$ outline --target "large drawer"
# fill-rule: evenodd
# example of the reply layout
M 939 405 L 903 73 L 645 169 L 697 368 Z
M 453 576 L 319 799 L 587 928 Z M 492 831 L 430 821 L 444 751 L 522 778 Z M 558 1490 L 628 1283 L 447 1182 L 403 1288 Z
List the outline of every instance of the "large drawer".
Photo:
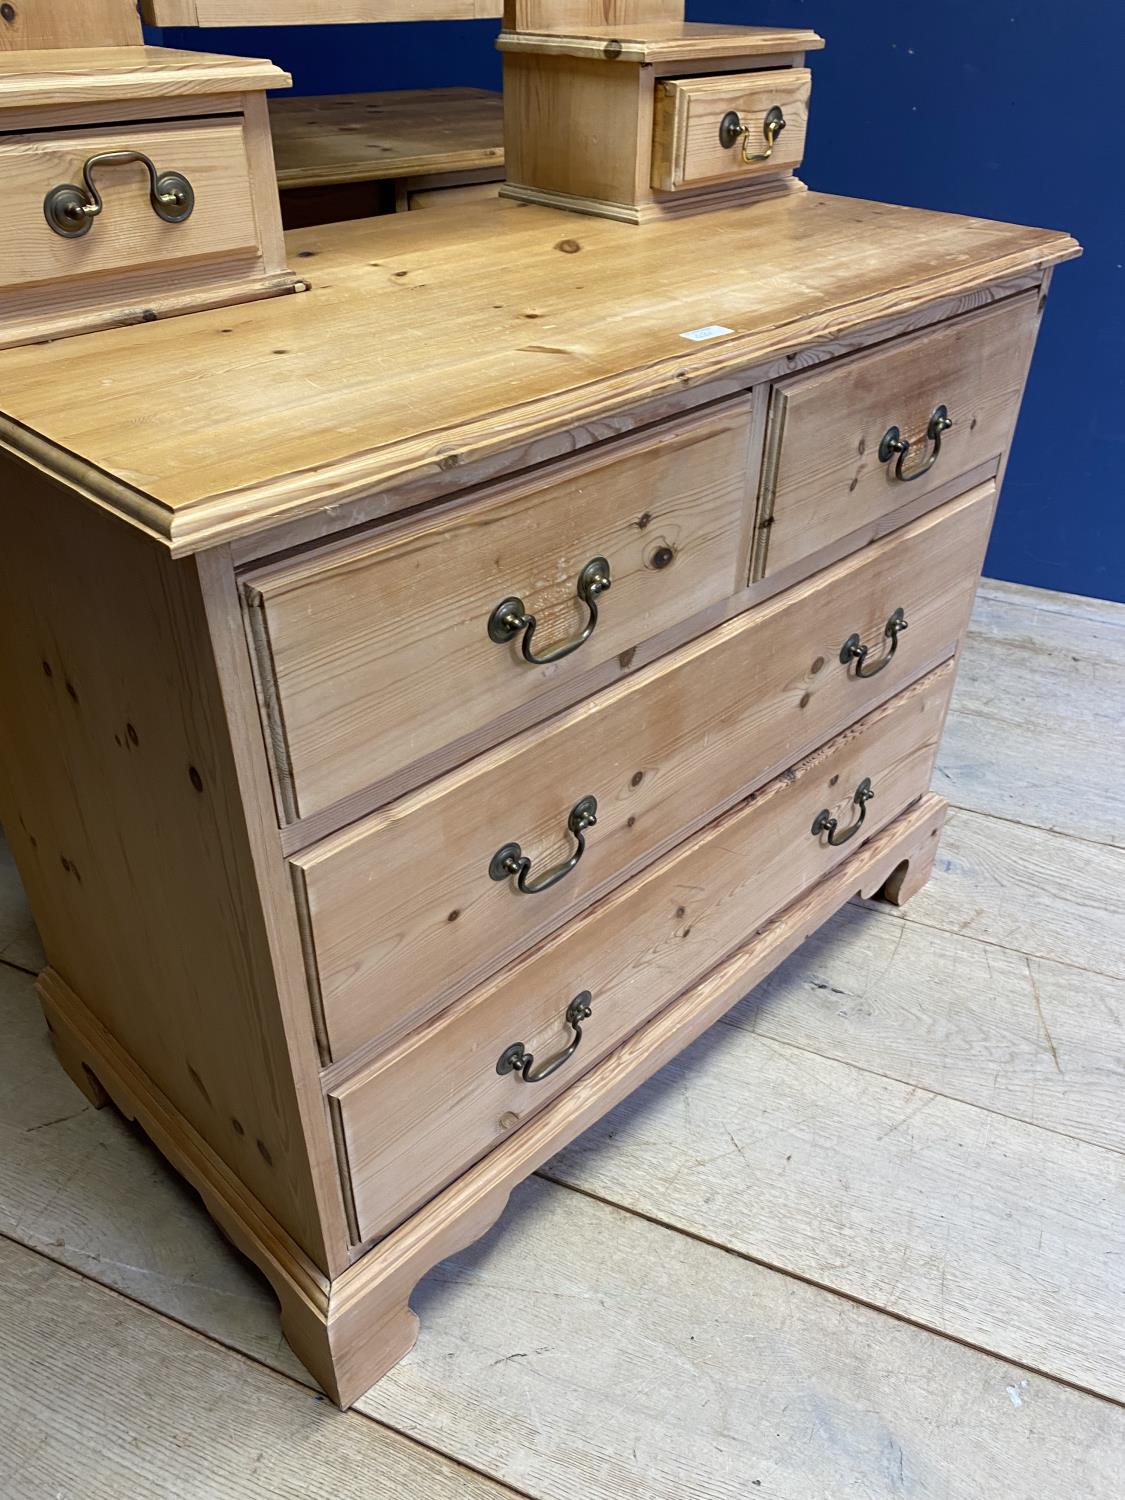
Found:
M 358 1232 L 367 1240 L 390 1230 L 613 1048 L 927 790 L 954 675 L 949 662 L 728 813 L 691 842 L 612 895 L 494 980 L 333 1092 Z M 557 1061 L 549 1078 L 531 1079 Z M 869 782 L 875 800 L 862 801 Z
M 772 397 L 763 474 L 754 577 L 772 576 L 818 553 L 823 548 L 1003 455 L 1011 438 L 1039 324 L 1038 293 L 1034 292 L 777 384 Z
M 435 1012 L 626 875 L 952 653 L 967 623 L 991 520 L 996 488 L 991 482 L 663 659 L 590 700 L 321 843 L 291 862 L 305 922 L 310 983 L 327 1054 L 337 1061 L 368 1044 L 386 1043 Z M 531 862 L 523 893 L 512 875 L 490 870 L 499 851 L 514 842 Z M 591 797 L 597 800 L 596 826 L 571 831 L 571 811 Z M 533 891 L 574 859 L 580 836 L 585 850 L 572 869 L 547 891 Z M 840 654 L 853 635 L 870 648 L 866 660 Z M 885 631 L 900 608 L 910 624 L 906 634 Z
M 250 575 L 243 584 L 283 817 L 304 818 L 452 744 L 466 742 L 466 758 L 475 732 L 532 702 L 538 695 L 617 657 L 627 671 L 635 647 L 744 587 L 750 518 L 750 400 L 741 397 L 592 453 L 445 514 L 311 552 Z

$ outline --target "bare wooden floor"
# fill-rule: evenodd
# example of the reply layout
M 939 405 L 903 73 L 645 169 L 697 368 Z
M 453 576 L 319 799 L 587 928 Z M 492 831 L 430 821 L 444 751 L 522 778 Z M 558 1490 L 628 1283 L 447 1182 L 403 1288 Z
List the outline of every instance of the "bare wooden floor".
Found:
M 217 1235 L 190 1192 L 113 1111 L 92 1112 L 52 1060 L 31 985 L 39 948 L 11 862 L 0 847 L 0 1497 L 292 1496 L 579 1500 L 862 1500 L 903 1495 L 939 1500 L 1119 1500 L 1125 1483 L 1125 607 L 990 583 L 979 601 L 936 785 L 955 805 L 934 882 L 904 913 L 854 904 L 690 1051 L 525 1185 L 490 1238 L 432 1273 L 414 1300 L 424 1328 L 416 1351 L 346 1417 L 318 1397 L 281 1339 L 270 1291 Z

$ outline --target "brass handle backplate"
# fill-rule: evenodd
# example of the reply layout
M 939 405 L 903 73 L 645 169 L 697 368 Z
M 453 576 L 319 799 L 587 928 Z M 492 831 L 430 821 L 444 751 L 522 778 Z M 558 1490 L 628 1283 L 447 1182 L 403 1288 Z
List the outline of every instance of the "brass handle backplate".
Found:
M 911 440 L 903 437 L 898 426 L 890 427 L 881 440 L 879 451 L 879 461 L 885 465 L 897 456 L 894 472 L 894 479 L 904 482 L 911 482 L 928 473 L 937 462 L 941 454 L 943 437 L 954 425 L 945 405 L 939 405 L 932 413 L 927 430 L 927 438 L 933 446 L 928 458 L 909 473 L 905 472 L 905 465 L 912 446 Z
M 565 1016 L 566 1024 L 572 1028 L 574 1033 L 571 1043 L 564 1051 L 537 1070 L 534 1070 L 534 1056 L 528 1052 L 523 1043 L 514 1043 L 506 1049 L 497 1062 L 496 1071 L 501 1077 L 515 1072 L 523 1082 L 533 1084 L 545 1081 L 569 1061 L 577 1051 L 582 1041 L 582 1023 L 592 1016 L 592 993 L 584 990 L 570 1003 Z
M 816 839 L 826 834 L 828 844 L 834 847 L 839 847 L 847 843 L 858 834 L 865 823 L 868 803 L 876 796 L 870 779 L 864 779 L 857 788 L 853 800 L 859 811 L 859 818 L 841 834 L 838 820 L 832 816 L 829 809 L 824 809 L 817 817 L 812 826 L 812 834 Z
M 96 154 L 87 160 L 83 169 L 83 187 L 70 183 L 59 184 L 48 192 L 44 201 L 44 215 L 51 229 L 65 238 L 79 238 L 90 232 L 95 218 L 103 212 L 104 204 L 94 180 L 94 170 L 101 166 L 138 163 L 145 167 L 149 180 L 149 197 L 152 210 L 165 222 L 179 224 L 191 217 L 195 204 L 195 194 L 190 181 L 178 172 L 158 172 L 152 160 L 140 151 L 122 150 Z
M 839 658 L 842 664 L 849 666 L 854 662 L 856 667 L 855 674 L 858 679 L 869 679 L 875 677 L 887 667 L 896 655 L 901 635 L 910 627 L 903 610 L 899 608 L 890 616 L 884 629 L 884 639 L 890 642 L 890 649 L 879 660 L 869 664 L 871 648 L 862 642 L 858 633 L 851 635 L 841 649 Z
M 739 113 L 732 110 L 723 117 L 719 129 L 720 142 L 724 149 L 729 149 L 741 142 L 743 164 L 757 164 L 771 159 L 779 136 L 785 130 L 787 123 L 782 109 L 775 105 L 766 113 L 763 122 L 763 135 L 766 142 L 766 151 L 753 155 L 749 150 L 751 128 L 743 122 Z
M 490 861 L 489 874 L 494 881 L 503 881 L 511 877 L 516 877 L 518 891 L 523 894 L 532 895 L 544 893 L 558 884 L 577 867 L 586 849 L 586 830 L 596 825 L 598 805 L 596 797 L 588 796 L 580 800 L 569 813 L 567 828 L 577 841 L 576 850 L 568 860 L 533 883 L 528 880 L 533 860 L 524 854 L 519 843 L 509 843 L 499 849 Z
M 491 640 L 499 644 L 506 644 L 522 633 L 521 651 L 524 659 L 532 665 L 546 665 L 562 660 L 575 652 L 591 638 L 598 624 L 598 597 L 611 588 L 610 563 L 603 557 L 597 557 L 586 564 L 579 576 L 576 595 L 589 611 L 588 621 L 580 636 L 541 656 L 535 655 L 532 648 L 538 623 L 536 617 L 528 612 L 522 599 L 514 596 L 504 600 L 493 610 L 488 623 L 488 633 Z

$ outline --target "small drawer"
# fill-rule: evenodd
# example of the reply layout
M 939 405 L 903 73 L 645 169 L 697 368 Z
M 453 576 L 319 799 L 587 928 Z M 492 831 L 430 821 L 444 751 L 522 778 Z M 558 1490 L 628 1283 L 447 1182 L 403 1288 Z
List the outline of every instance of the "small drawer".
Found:
M 1011 438 L 1038 329 L 1038 294 L 1034 292 L 777 384 L 771 399 L 753 577 L 773 575 L 815 556 L 823 549 L 989 463 L 999 465 Z
M 795 170 L 804 157 L 812 81 L 811 72 L 805 69 L 778 69 L 746 74 L 666 80 L 658 85 L 656 95 L 652 186 L 659 191 L 673 192 L 726 180 L 735 181 Z
M 113 279 L 148 270 L 165 282 L 179 267 L 214 261 L 251 264 L 261 256 L 242 115 L 117 127 L 71 129 L 0 137 L 0 172 L 6 184 L 7 224 L 0 249 L 0 289 L 14 291 L 65 280 L 71 299 L 92 282 L 108 287 Z M 85 213 L 82 206 L 95 207 L 100 198 L 101 212 Z
M 991 522 L 996 487 L 990 483 L 714 631 L 571 710 L 294 858 L 292 866 L 306 933 L 310 983 L 328 1055 L 338 1062 L 365 1046 L 387 1045 L 431 1016 L 598 896 L 952 653 L 967 623 Z
M 554 936 L 523 960 L 330 1094 L 339 1122 L 357 1226 L 363 1240 L 383 1235 L 467 1168 L 823 876 L 927 791 L 954 674 L 948 663 L 738 806 L 701 834 Z
M 637 645 L 729 596 L 744 585 L 749 518 L 750 401 L 741 397 L 523 481 L 421 524 L 414 522 L 322 549 L 249 575 L 244 586 L 262 700 L 265 705 L 283 818 L 294 822 L 376 783 L 442 748 L 465 741 L 465 759 L 474 748 L 469 737 L 605 662 L 619 659 L 626 670 Z

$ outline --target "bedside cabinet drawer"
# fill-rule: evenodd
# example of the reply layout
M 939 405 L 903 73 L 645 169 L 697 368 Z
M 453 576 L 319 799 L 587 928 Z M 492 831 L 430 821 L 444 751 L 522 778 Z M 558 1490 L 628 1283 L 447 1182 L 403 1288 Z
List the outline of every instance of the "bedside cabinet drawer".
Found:
M 0 289 L 14 291 L 61 280 L 82 284 L 145 271 L 174 274 L 178 265 L 216 260 L 251 263 L 261 254 L 242 117 L 234 116 L 126 126 L 37 132 L 0 138 L 0 169 L 6 182 L 7 225 L 0 247 Z
M 991 461 L 999 463 L 1010 442 L 1038 328 L 1038 293 L 1032 292 L 863 354 L 779 383 L 772 396 L 763 478 L 754 577 L 774 575 L 852 533 Z
M 582 704 L 297 856 L 291 863 L 305 931 L 310 985 L 327 1054 L 338 1062 L 363 1047 L 387 1044 L 424 1021 L 609 888 L 954 652 L 969 617 L 996 496 L 990 483 L 714 631 Z
M 750 399 L 739 398 L 528 478 L 426 521 L 409 523 L 316 551 L 250 575 L 243 587 L 283 814 L 289 822 L 309 816 L 532 703 L 539 695 L 618 657 L 626 670 L 635 646 L 728 597 L 744 585 L 749 529 Z
M 657 84 L 652 185 L 657 190 L 672 192 L 724 180 L 733 181 L 796 169 L 804 156 L 813 75 L 807 69 L 781 69 L 747 74 L 670 80 Z
M 954 674 L 948 663 L 766 787 L 678 851 L 614 894 L 511 968 L 330 1094 L 339 1121 L 358 1228 L 363 1240 L 383 1235 L 505 1137 L 848 855 L 927 791 Z

